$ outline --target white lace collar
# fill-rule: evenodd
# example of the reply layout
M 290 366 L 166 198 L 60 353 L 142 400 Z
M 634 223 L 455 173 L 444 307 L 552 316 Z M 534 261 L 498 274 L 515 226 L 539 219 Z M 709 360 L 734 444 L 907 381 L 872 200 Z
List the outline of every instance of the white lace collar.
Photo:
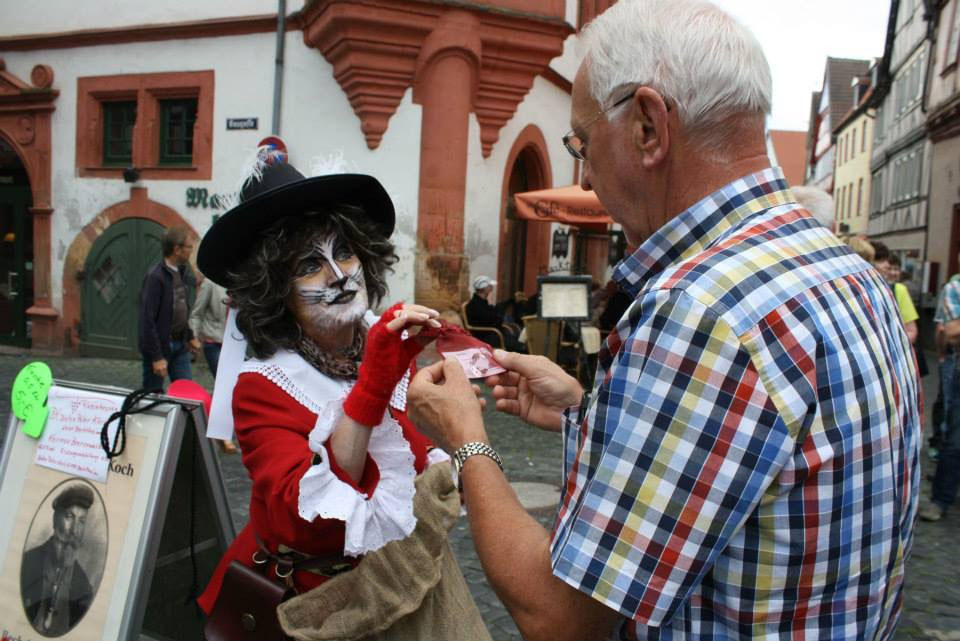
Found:
M 390 541 L 403 539 L 412 533 L 416 524 L 412 502 L 415 489 L 415 458 L 399 424 L 387 412 L 380 424 L 373 428 L 367 451 L 378 466 L 380 479 L 372 496 L 358 492 L 331 471 L 325 446 L 342 414 L 342 404 L 354 382 L 334 379 L 319 372 L 297 353 L 284 350 L 267 359 L 251 359 L 242 364 L 241 373 L 256 373 L 262 375 L 311 412 L 318 416 L 308 438 L 310 450 L 321 455 L 318 463 L 310 467 L 299 482 L 298 514 L 311 523 L 316 517 L 345 521 L 344 555 L 357 556 L 378 549 Z M 397 396 L 405 397 L 407 375 L 394 392 L 393 406 L 397 406 Z
M 295 352 L 281 349 L 268 359 L 248 359 L 241 367 L 241 373 L 256 373 L 265 377 L 314 414 L 319 414 L 322 408 L 331 400 L 343 398 L 352 387 L 352 381 L 338 380 L 321 373 Z

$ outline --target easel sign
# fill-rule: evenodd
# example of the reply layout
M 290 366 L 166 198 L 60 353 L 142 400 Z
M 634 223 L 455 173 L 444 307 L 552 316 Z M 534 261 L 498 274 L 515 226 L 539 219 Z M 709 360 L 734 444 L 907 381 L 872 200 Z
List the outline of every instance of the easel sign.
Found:
M 122 454 L 110 461 L 105 482 L 36 463 L 38 440 L 23 433 L 22 422 L 11 415 L 0 461 L 0 512 L 8 517 L 0 521 L 0 633 L 5 638 L 22 641 L 59 638 L 75 641 L 129 641 L 203 638 L 195 606 L 186 597 L 194 583 L 203 588 L 220 556 L 235 534 L 213 445 L 204 435 L 204 415 L 200 403 L 178 399 L 126 418 L 126 445 Z M 55 380 L 59 393 L 79 398 L 124 399 L 130 390 Z
M 590 319 L 589 295 L 592 278 L 588 276 L 539 276 L 538 283 L 540 296 L 539 307 L 539 317 L 548 320 L 574 320 L 581 321 Z

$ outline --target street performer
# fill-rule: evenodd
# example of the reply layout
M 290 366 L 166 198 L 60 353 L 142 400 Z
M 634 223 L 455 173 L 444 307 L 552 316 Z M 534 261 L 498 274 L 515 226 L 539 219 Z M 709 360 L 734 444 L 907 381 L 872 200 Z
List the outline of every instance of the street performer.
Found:
M 416 336 L 420 327 L 440 328 L 437 311 L 414 304 L 393 304 L 379 319 L 369 310 L 387 294 L 385 274 L 397 259 L 390 238 L 394 225 L 394 206 L 376 178 L 357 174 L 339 174 L 305 178 L 280 154 L 262 148 L 253 174 L 240 193 L 240 203 L 218 219 L 199 245 L 198 266 L 208 278 L 227 287 L 237 326 L 254 356 L 241 365 L 232 395 L 232 412 L 236 437 L 252 482 L 250 521 L 226 552 L 198 604 L 209 614 L 214 610 L 229 566 L 235 561 L 248 567 L 271 560 L 312 561 L 292 574 L 292 589 L 302 594 L 344 571 L 352 572 L 366 554 L 410 536 L 418 522 L 413 510 L 414 478 L 434 462 L 449 459 L 417 431 L 404 412 L 407 371 L 427 340 Z M 285 578 L 278 565 L 276 577 Z

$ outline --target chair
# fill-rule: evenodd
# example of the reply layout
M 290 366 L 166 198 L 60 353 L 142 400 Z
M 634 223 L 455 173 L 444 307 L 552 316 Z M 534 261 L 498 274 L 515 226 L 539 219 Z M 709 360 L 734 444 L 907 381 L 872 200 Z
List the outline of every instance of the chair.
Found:
M 506 345 L 503 334 L 500 329 L 493 327 L 470 325 L 466 309 L 468 301 L 461 304 L 460 309 L 460 314 L 462 321 L 463 327 L 471 333 L 478 332 L 486 332 L 494 334 L 498 337 L 499 343 L 499 347 L 502 349 L 506 349 Z
M 553 341 L 549 340 L 547 335 L 548 327 L 548 322 L 533 315 L 522 317 L 526 334 L 526 343 L 529 354 L 546 356 L 551 360 L 555 360 L 556 342 L 556 334 L 553 332 Z M 551 346 L 553 347 L 552 353 L 549 351 Z
M 569 373 L 579 380 L 581 364 L 581 347 L 578 341 L 572 341 L 558 340 L 564 329 L 564 321 L 549 321 L 534 315 L 522 317 L 526 331 L 527 346 L 529 354 L 546 356 L 550 360 L 558 364 Z M 573 363 L 563 362 L 567 359 L 558 359 L 558 347 L 562 356 L 572 351 L 574 358 Z

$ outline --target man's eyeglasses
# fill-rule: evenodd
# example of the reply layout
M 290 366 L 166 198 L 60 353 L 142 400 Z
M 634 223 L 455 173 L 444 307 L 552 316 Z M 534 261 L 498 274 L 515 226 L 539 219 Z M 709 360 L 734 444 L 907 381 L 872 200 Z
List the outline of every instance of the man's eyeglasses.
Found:
M 562 137 L 563 144 L 568 152 L 575 158 L 582 161 L 586 160 L 586 142 L 582 140 L 578 134 L 572 130 Z M 599 112 L 591 119 L 586 123 L 581 126 L 585 132 L 602 116 L 613 109 L 625 103 L 634 96 L 634 90 Z

